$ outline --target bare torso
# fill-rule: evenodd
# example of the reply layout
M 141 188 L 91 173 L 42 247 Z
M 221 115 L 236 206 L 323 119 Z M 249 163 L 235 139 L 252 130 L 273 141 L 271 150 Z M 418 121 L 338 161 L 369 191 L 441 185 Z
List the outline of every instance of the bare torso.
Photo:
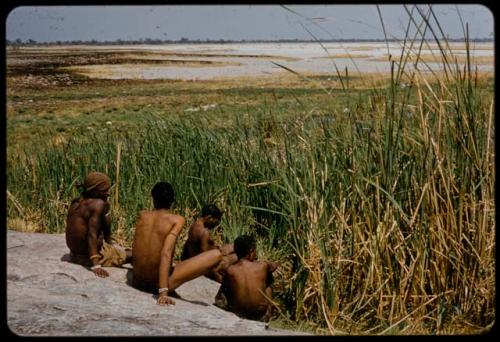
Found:
M 133 286 L 153 288 L 158 287 L 159 275 L 159 269 L 162 251 L 166 237 L 171 233 L 172 229 L 176 223 L 180 222 L 184 223 L 184 219 L 178 215 L 172 214 L 165 210 L 156 210 L 152 211 L 142 211 L 139 216 L 136 226 L 132 250 L 133 278 Z
M 109 216 L 106 216 L 109 210 L 109 203 L 101 199 L 89 198 L 81 198 L 73 200 L 68 211 L 66 230 L 66 243 L 71 252 L 76 255 L 89 257 L 90 252 L 94 254 L 99 251 L 103 243 L 104 238 L 110 236 Z M 89 251 L 89 242 L 88 238 L 89 230 L 96 229 L 97 240 L 96 251 L 93 252 Z M 92 223 L 89 221 L 92 219 Z
M 181 260 L 185 260 L 189 258 L 193 257 L 203 252 L 216 248 L 215 244 L 209 235 L 208 229 L 204 227 L 203 222 L 198 218 L 191 226 L 188 233 L 188 238 L 183 248 Z
M 235 264 L 230 266 L 227 270 L 226 276 L 223 283 L 224 293 L 227 299 L 231 311 L 246 316 L 258 316 L 262 315 L 267 311 L 268 303 L 264 294 L 268 295 L 266 289 L 268 286 L 268 274 L 269 270 L 268 263 L 264 261 L 258 261 L 252 262 L 245 259 L 241 259 Z

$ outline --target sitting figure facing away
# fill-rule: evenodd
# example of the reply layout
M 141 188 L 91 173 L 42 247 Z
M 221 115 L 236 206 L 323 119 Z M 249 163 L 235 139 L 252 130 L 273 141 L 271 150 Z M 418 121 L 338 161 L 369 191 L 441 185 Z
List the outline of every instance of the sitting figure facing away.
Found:
M 110 180 L 108 176 L 102 173 L 96 172 L 91 172 L 86 177 L 82 185 L 84 189 L 81 195 L 72 201 L 68 210 L 66 230 L 65 235 L 66 239 L 66 243 L 70 250 L 70 261 L 86 266 L 90 266 L 91 270 L 99 277 L 105 277 L 109 276 L 108 272 L 101 268 L 104 266 L 113 266 L 118 267 L 131 261 L 131 252 L 114 243 L 111 238 L 111 219 L 109 211 L 110 205 L 106 198 L 109 196 Z
M 175 199 L 174 189 L 168 182 L 159 182 L 153 188 L 151 192 L 153 198 L 154 210 L 148 211 L 141 211 L 137 220 L 132 250 L 133 260 L 133 270 L 132 285 L 138 289 L 159 294 L 157 303 L 162 305 L 167 304 L 175 304 L 174 300 L 167 295 L 177 295 L 174 291 L 179 286 L 188 281 L 205 274 L 220 263 L 223 255 L 219 249 L 210 250 L 179 262 L 174 267 L 172 263 L 178 236 L 183 228 L 186 220 L 181 216 L 172 213 L 170 209 Z
M 203 207 L 200 216 L 191 226 L 188 233 L 188 237 L 183 248 L 181 260 L 185 260 L 210 250 L 220 248 L 223 254 L 223 260 L 217 267 L 210 270 L 206 275 L 207 277 L 220 283 L 222 282 L 222 272 L 231 264 L 237 261 L 237 257 L 234 251 L 233 244 L 226 244 L 220 247 L 217 246 L 210 235 L 210 231 L 212 231 L 219 226 L 222 216 L 222 212 L 218 207 L 213 204 L 208 204 Z
M 241 235 L 234 242 L 234 249 L 238 259 L 236 263 L 228 267 L 224 274 L 222 283 L 215 299 L 215 305 L 245 318 L 268 322 L 271 315 L 272 306 L 269 300 L 273 299 L 271 286 L 273 279 L 272 273 L 278 266 L 277 262 L 255 261 L 257 259 L 256 250 L 256 244 L 254 238 L 246 235 Z

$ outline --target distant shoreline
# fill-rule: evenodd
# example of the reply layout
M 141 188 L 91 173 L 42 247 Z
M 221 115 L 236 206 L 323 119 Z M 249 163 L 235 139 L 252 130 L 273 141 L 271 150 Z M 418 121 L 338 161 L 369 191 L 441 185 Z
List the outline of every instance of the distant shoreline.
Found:
M 400 42 L 404 39 L 346 39 L 324 40 L 301 40 L 297 39 L 277 40 L 205 40 L 195 40 L 183 39 L 174 41 L 170 40 L 165 40 L 145 39 L 143 40 L 136 40 L 98 41 L 94 40 L 88 41 L 67 41 L 45 42 L 37 42 L 33 40 L 23 41 L 18 40 L 14 41 L 6 40 L 6 46 L 41 46 L 64 45 L 145 45 L 163 45 L 194 44 L 265 44 L 288 43 L 383 43 L 387 42 L 389 43 Z M 474 43 L 494 43 L 494 38 L 479 38 L 477 39 L 470 39 L 469 42 Z M 460 43 L 466 42 L 464 38 L 456 39 L 449 38 L 447 42 Z M 429 43 L 435 42 L 435 39 L 426 39 L 425 41 Z

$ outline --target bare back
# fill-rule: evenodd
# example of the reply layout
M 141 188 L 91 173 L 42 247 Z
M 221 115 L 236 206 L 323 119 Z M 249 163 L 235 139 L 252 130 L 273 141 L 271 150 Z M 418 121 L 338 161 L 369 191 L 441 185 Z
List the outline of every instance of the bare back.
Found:
M 109 210 L 109 203 L 101 199 L 91 198 L 78 198 L 73 200 L 68 211 L 66 230 L 66 243 L 71 252 L 76 255 L 83 256 L 88 256 L 91 254 L 96 254 L 101 247 L 104 239 L 110 236 L 110 230 L 109 219 L 106 215 Z M 95 235 L 97 242 L 95 246 L 89 246 L 89 234 Z M 95 250 L 89 250 L 95 248 Z
M 180 229 L 184 223 L 184 218 L 178 215 L 172 214 L 164 210 L 156 210 L 152 211 L 141 211 L 136 226 L 132 250 L 133 278 L 134 286 L 143 287 L 158 287 L 159 271 L 161 256 L 165 243 L 166 237 L 170 234 L 178 235 Z
M 264 294 L 267 294 L 266 290 L 270 284 L 268 280 L 270 270 L 267 262 L 263 261 L 258 261 L 252 262 L 245 259 L 241 259 L 235 264 L 230 266 L 227 270 L 222 286 L 231 311 L 248 316 L 259 316 L 265 313 L 268 306 L 268 302 Z

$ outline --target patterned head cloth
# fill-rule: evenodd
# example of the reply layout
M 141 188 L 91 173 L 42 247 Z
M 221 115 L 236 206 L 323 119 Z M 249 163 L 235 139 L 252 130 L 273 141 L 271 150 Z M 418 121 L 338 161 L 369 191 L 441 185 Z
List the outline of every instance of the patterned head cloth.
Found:
M 85 191 L 99 190 L 98 191 L 103 193 L 107 193 L 111 186 L 111 183 L 109 177 L 105 174 L 98 172 L 91 172 L 86 176 L 83 185 Z

